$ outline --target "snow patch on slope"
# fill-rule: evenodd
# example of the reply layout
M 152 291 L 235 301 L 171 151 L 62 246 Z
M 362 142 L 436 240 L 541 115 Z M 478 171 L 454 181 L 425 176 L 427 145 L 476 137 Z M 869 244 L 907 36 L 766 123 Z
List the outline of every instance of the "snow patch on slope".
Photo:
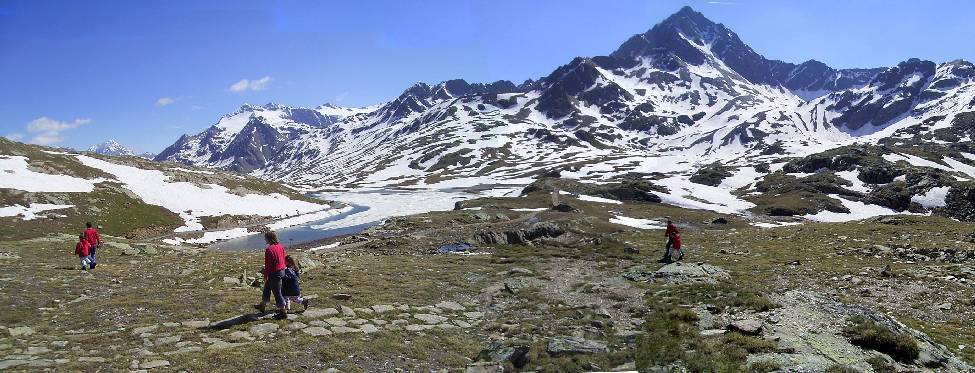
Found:
M 37 172 L 28 169 L 28 163 L 27 158 L 20 156 L 0 156 L 0 188 L 6 188 L 20 190 L 28 192 L 72 192 L 87 193 L 93 191 L 96 184 L 105 181 L 104 179 L 96 179 L 90 180 L 64 175 L 55 175 Z
M 165 208 L 179 215 L 187 223 L 183 227 L 177 228 L 176 232 L 181 232 L 204 229 L 199 220 L 202 216 L 237 215 L 258 215 L 276 217 L 282 217 L 318 211 L 329 208 L 327 206 L 303 201 L 293 200 L 283 195 L 275 193 L 270 195 L 249 194 L 242 196 L 232 193 L 225 187 L 213 183 L 202 186 L 186 182 L 170 182 L 168 177 L 162 171 L 141 169 L 113 163 L 82 155 L 75 156 L 84 164 L 114 175 L 125 187 L 140 197 L 145 203 Z
M 33 220 L 38 218 L 40 213 L 47 211 L 64 209 L 74 207 L 73 205 L 50 204 L 36 203 L 32 203 L 27 206 L 17 205 L 2 207 L 0 207 L 0 217 L 9 217 L 21 215 L 23 220 Z

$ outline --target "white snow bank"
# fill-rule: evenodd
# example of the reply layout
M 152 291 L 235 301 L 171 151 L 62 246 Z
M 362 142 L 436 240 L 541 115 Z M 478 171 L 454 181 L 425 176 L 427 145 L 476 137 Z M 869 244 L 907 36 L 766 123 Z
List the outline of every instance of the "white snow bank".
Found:
M 332 208 L 311 213 L 292 217 L 280 220 L 266 225 L 270 230 L 276 230 L 298 225 L 305 224 L 347 212 L 354 208 L 351 206 L 345 206 L 338 209 Z
M 751 225 L 762 228 L 773 228 L 780 227 L 797 225 L 801 225 L 801 222 L 752 222 Z
M 961 173 L 970 177 L 975 178 L 975 166 L 972 166 L 947 156 L 942 158 L 943 164 L 921 158 L 907 154 L 887 154 L 882 157 L 886 160 L 891 162 L 904 161 L 914 166 L 923 167 L 928 167 L 948 171 Z M 967 158 L 966 153 L 962 153 L 962 156 Z
M 730 190 L 719 187 L 715 187 L 692 183 L 683 176 L 675 176 L 669 178 L 658 180 L 653 183 L 666 187 L 670 193 L 658 193 L 664 203 L 687 208 L 709 210 L 721 213 L 732 214 L 738 214 L 755 206 L 755 204 L 741 199 L 731 194 Z
M 333 248 L 337 247 L 341 245 L 341 242 L 336 242 L 332 243 L 317 247 L 308 249 L 307 251 L 312 252 Z
M 312 225 L 311 228 L 323 230 L 350 227 L 384 220 L 391 217 L 411 215 L 435 211 L 443 211 L 452 210 L 456 202 L 476 198 L 477 195 L 459 192 L 448 192 L 431 190 L 392 191 L 384 190 L 374 190 L 358 192 L 333 192 L 319 193 L 318 197 L 322 199 L 342 202 L 348 204 L 368 207 L 368 210 L 349 215 L 341 219 L 317 225 Z
M 576 196 L 576 198 L 583 201 L 602 203 L 613 204 L 623 204 L 623 202 L 617 200 L 587 195 L 580 194 Z
M 844 206 L 850 210 L 850 213 L 839 213 L 827 211 L 823 211 L 816 214 L 803 216 L 803 218 L 810 220 L 824 222 L 845 222 L 864 219 L 877 216 L 907 214 L 903 212 L 898 212 L 885 207 L 844 199 L 838 195 L 832 194 L 829 196 L 840 201 Z
M 521 191 L 524 188 L 515 188 L 497 188 L 486 190 L 479 192 L 480 196 L 491 197 L 515 197 L 519 196 Z
M 943 162 L 947 163 L 954 171 L 962 173 L 967 175 L 971 177 L 975 177 L 975 167 L 964 163 L 949 157 L 944 157 Z
M 736 190 L 753 184 L 766 175 L 766 173 L 759 172 L 753 167 L 742 167 L 732 173 L 732 176 L 723 179 L 719 187 L 732 190 Z
M 950 168 L 944 165 L 909 154 L 886 154 L 881 157 L 889 162 L 896 163 L 899 161 L 903 161 L 911 165 L 919 167 L 927 167 L 945 170 L 951 170 Z
M 666 225 L 660 222 L 655 220 L 635 218 L 620 216 L 617 215 L 609 219 L 609 223 L 617 224 L 640 229 L 666 229 Z
M 134 167 L 117 164 L 79 154 L 77 158 L 85 165 L 99 169 L 113 175 L 127 188 L 142 199 L 145 203 L 163 207 L 179 215 L 185 220 L 186 225 L 175 230 L 178 232 L 204 229 L 198 219 L 203 216 L 236 215 L 256 215 L 280 217 L 319 211 L 328 206 L 309 202 L 293 200 L 283 195 L 275 193 L 270 195 L 249 194 L 242 196 L 231 193 L 227 188 L 214 184 L 200 186 L 185 182 L 169 182 L 168 177 L 162 171 L 141 169 Z
M 911 198 L 912 202 L 915 202 L 928 209 L 946 206 L 946 198 L 950 187 L 936 187 L 929 190 L 925 195 L 916 195 Z
M 36 215 L 46 211 L 64 209 L 74 207 L 73 205 L 45 204 L 38 203 L 36 204 L 31 204 L 28 206 L 14 205 L 12 206 L 0 207 L 0 217 L 8 217 L 21 215 L 23 216 L 22 220 L 32 220 L 40 217 Z
M 526 212 L 532 212 L 545 211 L 550 209 L 548 208 L 515 208 L 510 210 L 513 210 L 511 211 Z
M 862 181 L 858 177 L 861 171 L 857 170 L 852 171 L 845 171 L 835 172 L 836 176 L 837 176 L 852 183 L 852 186 L 848 187 L 847 188 L 853 191 L 864 193 L 869 193 L 872 189 L 869 187 Z
M 234 238 L 241 237 L 251 234 L 247 228 L 236 228 L 220 231 L 209 231 L 204 233 L 202 237 L 193 239 L 188 239 L 184 240 L 179 238 L 174 239 L 177 241 L 194 244 L 206 244 L 216 242 L 216 241 Z
M 104 179 L 96 179 L 90 180 L 64 175 L 55 175 L 37 172 L 28 169 L 28 159 L 21 156 L 0 156 L 0 188 L 16 189 L 28 192 L 74 192 L 87 193 L 93 191 L 97 183 L 104 181 Z

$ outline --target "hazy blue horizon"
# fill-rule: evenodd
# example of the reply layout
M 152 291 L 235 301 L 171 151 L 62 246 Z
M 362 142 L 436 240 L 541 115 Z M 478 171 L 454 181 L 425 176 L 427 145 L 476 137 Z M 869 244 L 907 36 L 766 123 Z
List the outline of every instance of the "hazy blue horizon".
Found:
M 890 66 L 913 57 L 939 62 L 975 58 L 975 30 L 966 26 L 975 3 L 960 1 L 909 2 L 876 0 L 807 2 L 795 1 L 618 0 L 607 4 L 574 0 L 525 2 L 510 0 L 457 2 L 439 0 L 414 3 L 387 1 L 349 3 L 220 1 L 124 2 L 0 1 L 0 73 L 5 79 L 0 105 L 0 136 L 49 145 L 82 148 L 113 138 L 139 151 L 158 152 L 184 134 L 196 134 L 244 103 L 314 107 L 326 102 L 344 106 L 366 106 L 394 98 L 415 81 L 432 83 L 457 78 L 475 82 L 536 80 L 577 56 L 608 55 L 630 36 L 643 32 L 687 4 L 736 32 L 742 40 L 765 57 L 797 63 L 814 58 L 836 68 Z

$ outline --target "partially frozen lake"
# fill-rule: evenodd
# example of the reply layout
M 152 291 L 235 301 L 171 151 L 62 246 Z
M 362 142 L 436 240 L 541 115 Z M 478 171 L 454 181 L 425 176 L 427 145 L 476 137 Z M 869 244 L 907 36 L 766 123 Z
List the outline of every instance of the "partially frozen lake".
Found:
M 381 189 L 358 191 L 316 193 L 314 196 L 324 200 L 341 202 L 353 207 L 349 210 L 317 221 L 276 230 L 280 240 L 286 246 L 338 236 L 358 233 L 391 217 L 410 215 L 434 211 L 452 210 L 456 202 L 490 195 L 518 194 L 515 188 L 486 190 L 476 193 L 449 189 L 441 190 Z M 259 250 L 265 247 L 263 236 L 258 233 L 210 244 L 210 248 L 233 251 Z

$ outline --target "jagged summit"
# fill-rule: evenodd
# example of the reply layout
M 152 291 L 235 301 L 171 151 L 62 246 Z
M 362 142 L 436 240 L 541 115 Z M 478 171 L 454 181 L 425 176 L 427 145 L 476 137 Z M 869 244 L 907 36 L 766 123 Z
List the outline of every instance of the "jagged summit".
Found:
M 690 160 L 678 170 L 694 169 L 696 164 L 792 156 L 835 147 L 864 136 L 890 136 L 897 131 L 931 131 L 948 125 L 956 114 L 973 110 L 975 67 L 961 60 L 942 64 L 913 59 L 890 68 L 836 69 L 816 59 L 795 63 L 767 58 L 751 48 L 729 28 L 686 6 L 644 32 L 629 38 L 608 56 L 577 57 L 536 81 L 530 79 L 518 85 L 506 80 L 480 84 L 456 78 L 433 84 L 417 82 L 386 103 L 364 108 L 345 108 L 326 103 L 312 110 L 279 105 L 243 110 L 224 117 L 201 134 L 182 138 L 156 158 L 240 171 L 297 183 L 343 185 L 418 185 L 457 178 L 502 179 L 528 175 L 563 164 L 598 162 L 607 157 L 633 156 L 640 160 L 677 154 Z
M 106 141 L 88 148 L 88 151 L 97 153 L 99 154 L 115 156 L 130 156 L 134 155 L 134 152 L 113 139 L 108 139 Z

